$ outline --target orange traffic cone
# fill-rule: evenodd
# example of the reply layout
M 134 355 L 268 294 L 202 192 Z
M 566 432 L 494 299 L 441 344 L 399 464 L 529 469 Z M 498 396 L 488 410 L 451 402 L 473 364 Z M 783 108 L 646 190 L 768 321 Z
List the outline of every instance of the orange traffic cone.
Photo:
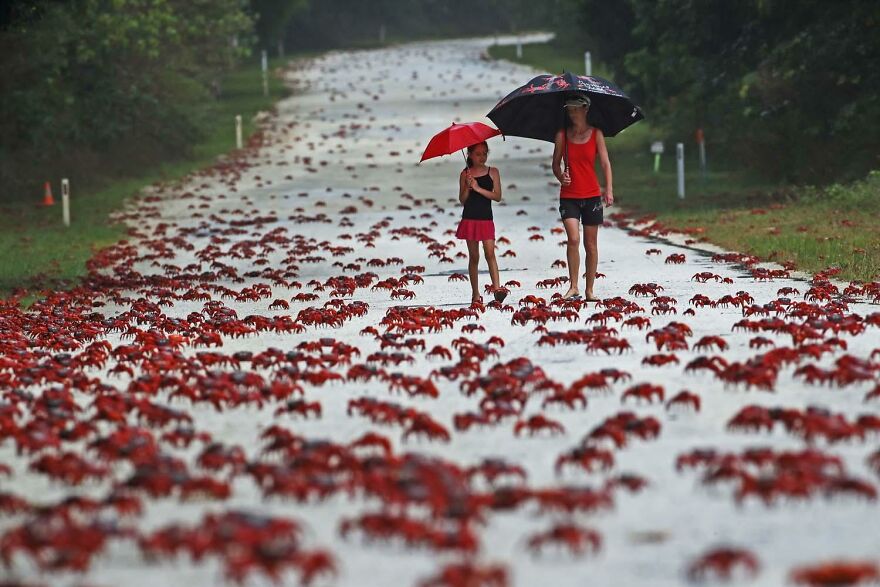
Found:
M 51 188 L 51 184 L 47 181 L 44 185 L 44 196 L 42 204 L 44 206 L 49 206 L 54 205 L 54 201 Z

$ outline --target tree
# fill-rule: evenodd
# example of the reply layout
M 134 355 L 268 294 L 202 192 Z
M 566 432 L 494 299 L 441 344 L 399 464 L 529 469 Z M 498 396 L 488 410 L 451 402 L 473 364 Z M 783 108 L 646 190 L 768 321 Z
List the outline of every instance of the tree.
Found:
M 294 17 L 305 10 L 308 6 L 308 0 L 251 0 L 251 9 L 255 15 L 257 37 L 263 47 L 275 46 L 278 42 L 283 40 L 289 25 Z
M 0 98 L 4 106 L 0 114 L 0 184 L 13 189 L 37 171 L 40 177 L 53 168 L 85 168 L 108 152 L 132 166 L 155 156 L 171 156 L 182 151 L 199 131 L 196 106 L 207 98 L 206 89 L 217 74 L 247 52 L 246 42 L 236 49 L 229 45 L 232 35 L 247 36 L 253 25 L 242 0 L 76 0 L 68 2 L 37 2 L 0 32 Z

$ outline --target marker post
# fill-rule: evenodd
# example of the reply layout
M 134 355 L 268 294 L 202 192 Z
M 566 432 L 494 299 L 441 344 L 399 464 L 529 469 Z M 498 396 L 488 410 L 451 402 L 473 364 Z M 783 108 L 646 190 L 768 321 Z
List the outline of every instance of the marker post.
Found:
M 267 52 L 264 48 L 262 51 L 261 67 L 262 65 L 262 75 L 263 93 L 264 97 L 268 97 L 269 93 L 268 82 L 268 63 Z
M 650 152 L 654 154 L 654 160 L 653 173 L 659 173 L 660 160 L 661 156 L 664 151 L 664 145 L 662 141 L 656 141 L 651 144 Z
M 685 199 L 684 159 L 684 143 L 677 143 L 676 147 L 678 182 L 678 195 L 679 199 Z
M 70 188 L 68 179 L 64 178 L 61 182 L 62 208 L 63 222 L 66 228 L 70 226 Z

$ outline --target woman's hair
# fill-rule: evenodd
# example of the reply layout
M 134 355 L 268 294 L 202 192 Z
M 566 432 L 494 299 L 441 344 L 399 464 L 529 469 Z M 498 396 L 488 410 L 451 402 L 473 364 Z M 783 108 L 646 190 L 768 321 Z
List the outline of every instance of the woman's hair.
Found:
M 467 148 L 468 155 L 466 161 L 468 169 L 473 166 L 473 162 L 470 155 L 478 146 L 485 146 L 488 154 L 489 149 L 486 141 L 482 141 L 484 142 L 477 143 L 468 147 Z

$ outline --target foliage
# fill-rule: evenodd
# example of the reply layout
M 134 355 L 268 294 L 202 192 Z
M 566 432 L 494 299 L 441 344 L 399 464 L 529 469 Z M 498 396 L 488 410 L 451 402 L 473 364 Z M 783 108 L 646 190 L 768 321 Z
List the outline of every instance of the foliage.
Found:
M 697 127 L 703 127 L 716 158 L 731 158 L 770 177 L 791 181 L 824 183 L 834 179 L 854 179 L 880 163 L 880 133 L 865 133 L 863 129 L 880 127 L 880 70 L 873 65 L 880 60 L 880 4 L 872 0 L 823 1 L 819 0 L 625 0 L 611 4 L 593 0 L 565 0 L 579 9 L 584 43 L 591 43 L 632 97 L 641 103 L 650 118 L 681 138 L 689 138 Z
M 263 47 L 274 46 L 282 40 L 292 20 L 297 13 L 302 13 L 308 6 L 308 0 L 251 0 L 250 4 L 255 16 L 256 33 Z
M 193 115 L 197 105 L 206 99 L 218 75 L 247 53 L 247 44 L 232 47 L 229 40 L 237 34 L 245 38 L 253 25 L 241 0 L 77 0 L 69 3 L 32 2 L 24 17 L 8 24 L 0 33 L 0 93 L 5 107 L 0 112 L 0 184 L 5 187 L 0 199 L 12 199 L 12 193 L 38 185 L 44 179 L 61 173 L 78 181 L 77 169 L 87 173 L 112 153 L 112 165 L 131 169 L 160 155 L 169 156 L 181 153 L 200 131 L 198 117 Z
M 423 38 L 501 34 L 545 28 L 553 24 L 553 10 L 547 8 L 537 11 L 534 3 L 529 0 L 371 0 L 367 2 L 360 0 L 312 0 L 305 10 L 295 15 L 287 29 L 286 44 L 291 47 L 323 49 L 369 45 L 378 42 L 380 28 L 384 27 L 387 40 L 409 40 Z

